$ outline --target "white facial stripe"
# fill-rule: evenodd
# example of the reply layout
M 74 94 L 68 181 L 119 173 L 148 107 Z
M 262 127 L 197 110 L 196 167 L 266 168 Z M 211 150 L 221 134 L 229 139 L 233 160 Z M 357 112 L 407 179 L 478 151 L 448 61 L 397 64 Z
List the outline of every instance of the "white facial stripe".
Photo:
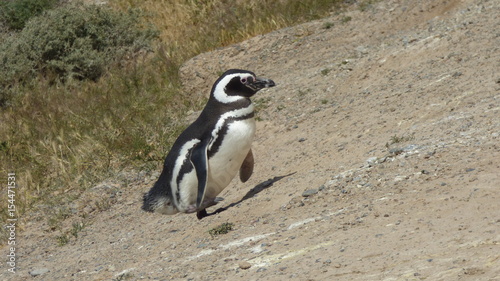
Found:
M 210 150 L 211 149 L 213 144 L 217 138 L 218 134 L 222 127 L 225 123 L 227 118 L 235 118 L 243 116 L 250 114 L 254 111 L 254 106 L 252 102 L 248 107 L 243 108 L 231 111 L 224 114 L 219 119 L 212 134 L 212 138 L 210 141 L 208 149 Z
M 225 93 L 225 88 L 228 83 L 235 77 L 239 76 L 242 78 L 247 77 L 252 77 L 252 75 L 247 73 L 237 73 L 229 75 L 228 75 L 221 79 L 217 85 L 214 90 L 214 97 L 220 102 L 225 103 L 229 103 L 237 101 L 243 98 L 244 97 L 238 96 L 230 96 Z
M 174 191 L 173 197 L 174 201 L 177 201 L 175 194 L 178 190 L 177 181 L 178 175 L 182 166 L 188 155 L 188 151 L 192 148 L 198 143 L 201 141 L 198 139 L 193 139 L 187 142 L 181 147 L 179 155 L 175 162 L 175 166 L 174 167 L 172 176 L 171 183 L 170 182 L 173 191 Z

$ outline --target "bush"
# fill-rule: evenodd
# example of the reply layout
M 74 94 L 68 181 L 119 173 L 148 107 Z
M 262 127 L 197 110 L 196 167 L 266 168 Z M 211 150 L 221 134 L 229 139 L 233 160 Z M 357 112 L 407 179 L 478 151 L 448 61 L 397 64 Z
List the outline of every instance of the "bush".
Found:
M 12 1 L 4 1 L 0 2 L 0 21 L 4 22 L 7 27 L 13 30 L 20 30 L 24 28 L 26 22 L 31 18 L 38 15 L 44 11 L 44 10 L 49 9 L 58 1 L 56 0 L 14 0 Z
M 20 33 L 8 37 L 0 47 L 0 64 L 4 66 L 0 71 L 0 100 L 8 100 L 14 86 L 20 83 L 24 84 L 37 77 L 41 77 L 53 82 L 58 81 L 64 82 L 71 79 L 86 80 L 98 80 L 110 65 L 141 50 L 148 50 L 151 40 L 157 36 L 157 31 L 151 28 L 142 28 L 139 21 L 139 13 L 132 11 L 128 13 L 118 12 L 102 6 L 77 4 L 68 4 L 46 12 L 42 15 L 31 19 Z

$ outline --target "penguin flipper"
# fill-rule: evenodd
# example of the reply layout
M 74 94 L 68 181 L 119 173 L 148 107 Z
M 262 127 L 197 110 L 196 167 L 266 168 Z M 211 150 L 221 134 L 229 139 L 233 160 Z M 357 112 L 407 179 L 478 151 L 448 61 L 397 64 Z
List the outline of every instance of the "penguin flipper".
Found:
M 254 164 L 254 159 L 253 154 L 251 149 L 250 149 L 241 166 L 239 171 L 240 177 L 240 179 L 243 183 L 247 181 L 251 176 L 253 172 Z
M 200 143 L 192 150 L 190 159 L 195 169 L 198 181 L 198 187 L 197 200 L 196 205 L 197 209 L 200 207 L 203 201 L 205 194 L 208 176 L 208 159 L 207 154 L 208 142 L 204 143 Z

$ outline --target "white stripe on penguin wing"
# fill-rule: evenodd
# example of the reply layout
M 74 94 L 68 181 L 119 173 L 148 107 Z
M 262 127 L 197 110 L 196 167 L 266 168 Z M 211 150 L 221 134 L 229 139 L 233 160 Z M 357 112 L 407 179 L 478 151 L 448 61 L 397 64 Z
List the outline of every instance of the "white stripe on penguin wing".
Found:
M 180 203 L 177 200 L 176 195 L 179 191 L 179 186 L 178 188 L 177 182 L 178 176 L 184 162 L 188 157 L 188 153 L 194 146 L 200 142 L 200 140 L 198 139 L 192 139 L 184 144 L 181 148 L 179 152 L 179 156 L 177 158 L 175 162 L 171 180 L 170 184 L 173 192 L 172 195 L 173 198 L 176 206 Z

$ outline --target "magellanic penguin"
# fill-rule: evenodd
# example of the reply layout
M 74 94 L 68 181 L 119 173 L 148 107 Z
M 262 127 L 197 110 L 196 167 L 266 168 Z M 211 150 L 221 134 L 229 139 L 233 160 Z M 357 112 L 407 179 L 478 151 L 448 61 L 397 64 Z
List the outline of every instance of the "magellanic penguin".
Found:
M 241 182 L 247 181 L 253 172 L 254 161 L 251 146 L 256 128 L 254 117 L 254 106 L 250 99 L 254 95 L 261 89 L 276 86 L 272 80 L 257 77 L 253 72 L 245 70 L 231 69 L 222 74 L 213 85 L 207 104 L 196 121 L 180 134 L 166 157 L 163 170 L 159 178 L 151 190 L 144 195 L 142 209 L 146 211 L 172 215 L 179 212 L 188 213 L 196 212 L 199 220 L 207 215 L 206 208 L 215 205 L 221 198 L 216 197 L 222 190 L 226 188 L 239 171 Z

